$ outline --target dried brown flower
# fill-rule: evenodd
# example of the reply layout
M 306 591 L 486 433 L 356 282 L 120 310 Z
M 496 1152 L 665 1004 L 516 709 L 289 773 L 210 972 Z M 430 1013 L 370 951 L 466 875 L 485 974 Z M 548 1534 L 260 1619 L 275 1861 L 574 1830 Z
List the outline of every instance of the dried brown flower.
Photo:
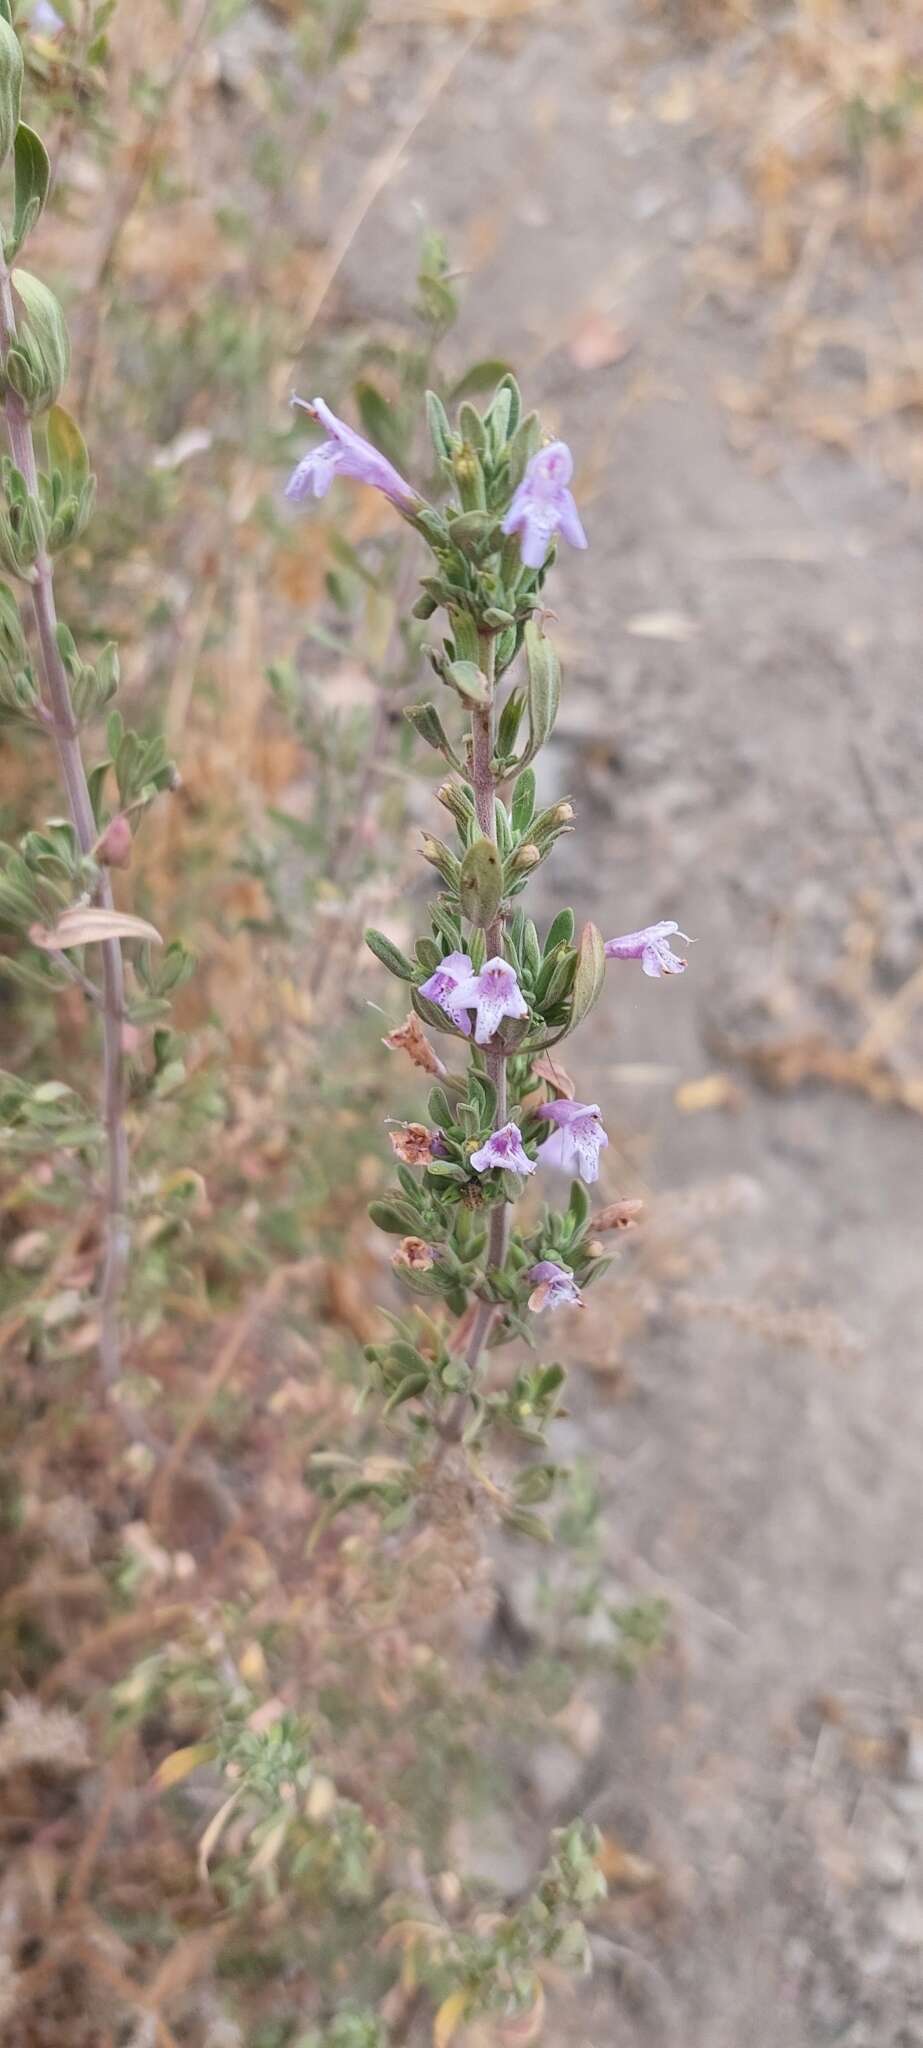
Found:
M 400 1129 L 389 1131 L 391 1145 L 397 1157 L 407 1165 L 424 1165 L 429 1163 L 433 1156 L 432 1137 L 427 1127 L 419 1123 L 409 1123 Z
M 443 1078 L 447 1070 L 426 1037 L 416 1015 L 410 1011 L 404 1023 L 384 1038 L 383 1042 L 388 1049 L 405 1051 L 413 1064 L 436 1077 Z

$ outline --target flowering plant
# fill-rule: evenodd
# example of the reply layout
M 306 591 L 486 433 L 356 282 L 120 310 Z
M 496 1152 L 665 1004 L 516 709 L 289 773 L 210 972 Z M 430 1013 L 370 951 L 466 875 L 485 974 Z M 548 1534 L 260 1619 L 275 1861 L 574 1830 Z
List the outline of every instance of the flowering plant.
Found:
M 580 1102 L 551 1052 L 581 1024 L 603 992 L 607 958 L 639 961 L 648 976 L 677 973 L 686 965 L 669 947 L 678 925 L 667 920 L 608 941 L 588 922 L 577 937 L 572 911 L 560 910 L 543 939 L 517 900 L 560 836 L 574 829 L 570 799 L 538 807 L 534 761 L 554 728 L 562 680 L 542 597 L 560 536 L 579 549 L 588 545 L 570 486 L 574 461 L 563 441 L 544 445 L 537 415 L 525 414 L 516 380 L 505 374 L 483 415 L 464 402 L 453 427 L 440 399 L 427 393 L 429 428 L 449 502 L 433 506 L 368 442 L 336 418 L 320 398 L 307 408 L 327 437 L 302 458 L 288 487 L 291 497 L 323 496 L 338 475 L 379 489 L 425 541 L 433 559 L 412 612 L 416 619 L 447 618 L 441 644 L 426 649 L 434 674 L 467 715 L 467 732 L 452 739 L 433 700 L 414 704 L 405 715 L 451 771 L 436 793 L 454 826 L 455 844 L 425 834 L 422 852 L 441 880 L 428 925 L 409 958 L 381 931 L 367 931 L 367 943 L 384 966 L 409 987 L 412 1011 L 388 1041 L 434 1077 L 427 1122 L 391 1131 L 398 1181 L 369 1211 L 379 1227 L 401 1239 L 392 1263 L 402 1282 L 441 1313 L 417 1308 L 388 1341 L 367 1347 L 390 1413 L 411 1403 L 415 1441 L 474 1446 L 491 1420 L 526 1415 L 530 1442 L 556 1411 L 563 1375 L 558 1365 L 519 1375 L 508 1400 L 484 1393 L 483 1353 L 514 1338 L 534 1343 L 535 1318 L 547 1310 L 578 1304 L 609 1263 L 603 1238 L 613 1210 L 591 1217 L 586 1185 L 595 1182 L 607 1138 L 598 1105 Z M 545 1207 L 520 1223 L 514 1211 L 526 1184 L 550 1167 L 576 1170 L 566 1210 Z M 541 1533 L 523 1507 L 537 1499 L 533 1472 L 523 1475 L 510 1505 L 510 1520 Z M 442 1057 L 429 1034 L 448 1036 L 451 1050 Z

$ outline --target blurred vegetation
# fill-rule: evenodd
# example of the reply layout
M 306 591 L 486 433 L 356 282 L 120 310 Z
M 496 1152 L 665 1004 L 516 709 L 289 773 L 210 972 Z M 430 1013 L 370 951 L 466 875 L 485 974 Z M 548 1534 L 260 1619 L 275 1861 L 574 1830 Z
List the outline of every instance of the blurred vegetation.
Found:
M 10 1698 L 0 1746 L 5 1789 L 0 2015 L 10 2043 L 370 2048 L 413 2038 L 508 2044 L 539 2038 L 547 1987 L 585 1960 L 604 1888 L 596 1830 L 577 1822 L 530 1844 L 529 1876 L 505 1895 L 462 1846 L 487 1815 L 517 1831 L 510 1755 L 557 1719 L 593 1668 L 628 1672 L 659 1638 L 662 1616 L 618 1613 L 597 1569 L 593 1486 L 576 1470 L 559 1507 L 560 1568 L 541 1575 L 542 1636 L 509 1643 L 496 1617 L 484 1505 L 453 1472 L 396 1518 L 399 1468 L 379 1415 L 361 1403 L 362 1350 L 385 1330 L 369 1303 L 388 1288 L 365 1205 L 385 1184 L 381 1121 L 410 1103 L 411 1072 L 380 1041 L 391 1022 L 368 1003 L 358 935 L 370 912 L 400 938 L 393 906 L 408 887 L 418 739 L 404 716 L 423 629 L 404 625 L 412 546 L 364 495 L 326 506 L 307 534 L 282 508 L 280 486 L 294 446 L 288 389 L 320 387 L 406 467 L 427 462 L 416 428 L 427 383 L 450 397 L 488 387 L 504 366 L 461 364 L 453 340 L 457 284 L 442 236 L 428 228 L 402 323 L 371 322 L 347 308 L 304 338 L 302 308 L 320 259 L 305 223 L 339 88 L 337 67 L 364 23 L 357 0 L 115 5 L 58 0 L 56 15 L 20 7 L 30 113 L 51 138 L 55 192 L 35 247 L 76 335 L 71 383 L 99 482 L 98 513 L 58 579 L 73 634 L 98 659 L 111 636 L 120 642 L 126 720 L 180 762 L 180 785 L 159 797 L 130 871 L 132 907 L 178 940 L 156 963 L 138 953 L 140 1008 L 129 1046 L 134 1235 L 123 1405 L 101 1408 L 95 1376 L 99 1212 L 92 1043 L 80 986 L 44 989 L 22 978 L 11 943 L 0 988 L 3 1037 L 0 1341 L 4 1350 L 0 1663 Z M 0 822 L 13 843 L 61 799 L 36 748 L 14 730 L 0 769 Z

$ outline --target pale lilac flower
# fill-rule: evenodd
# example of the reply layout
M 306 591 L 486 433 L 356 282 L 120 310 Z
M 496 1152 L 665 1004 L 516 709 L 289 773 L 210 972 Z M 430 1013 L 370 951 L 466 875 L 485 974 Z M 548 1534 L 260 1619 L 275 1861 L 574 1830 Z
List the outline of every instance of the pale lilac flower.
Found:
M 544 1260 L 533 1266 L 525 1277 L 534 1284 L 527 1306 L 535 1313 L 568 1305 L 582 1305 L 582 1298 L 574 1280 L 571 1269 L 560 1266 L 549 1260 Z
M 492 1039 L 504 1017 L 521 1018 L 528 1016 L 528 1006 L 519 987 L 514 969 L 499 956 L 495 956 L 476 974 L 472 973 L 455 991 L 452 1001 L 465 1009 L 476 1009 L 475 1040 L 478 1045 L 484 1045 Z
M 466 953 L 454 952 L 444 958 L 439 967 L 420 987 L 419 993 L 444 1011 L 456 1027 L 466 1036 L 470 1035 L 471 1027 L 466 1004 L 460 1003 L 458 992 L 461 986 L 469 982 L 473 973 L 473 963 Z
M 559 1167 L 567 1171 L 576 1170 L 585 1183 L 594 1183 L 599 1175 L 599 1152 L 608 1145 L 608 1137 L 602 1125 L 599 1106 L 567 1100 L 559 1100 L 542 1106 L 537 1112 L 538 1116 L 558 1126 L 539 1148 L 538 1159 L 543 1165 Z
M 559 530 L 572 546 L 583 550 L 588 544 L 569 485 L 573 472 L 573 459 L 565 442 L 555 440 L 531 458 L 502 524 L 504 534 L 520 534 L 522 561 L 535 570 L 543 565 L 552 539 Z
M 312 494 L 317 500 L 325 496 L 335 476 L 339 475 L 374 486 L 402 511 L 410 510 L 419 503 L 419 496 L 381 452 L 338 418 L 320 397 L 309 403 L 293 395 L 292 404 L 301 407 L 325 429 L 327 437 L 304 456 L 290 476 L 285 495 L 299 503 Z
M 672 952 L 667 939 L 675 933 L 683 942 L 689 943 L 688 935 L 681 932 L 676 922 L 668 920 L 605 942 L 604 952 L 608 958 L 623 959 L 640 959 L 645 975 L 657 978 L 664 974 L 676 974 L 684 972 L 687 962 Z
M 38 32 L 54 35 L 61 31 L 65 25 L 63 20 L 48 0 L 35 0 L 30 13 L 30 26 Z
M 491 1134 L 480 1149 L 471 1155 L 470 1163 L 476 1172 L 485 1173 L 493 1168 L 504 1168 L 527 1176 L 535 1171 L 535 1163 L 530 1161 L 523 1148 L 520 1130 L 516 1122 L 511 1122 Z

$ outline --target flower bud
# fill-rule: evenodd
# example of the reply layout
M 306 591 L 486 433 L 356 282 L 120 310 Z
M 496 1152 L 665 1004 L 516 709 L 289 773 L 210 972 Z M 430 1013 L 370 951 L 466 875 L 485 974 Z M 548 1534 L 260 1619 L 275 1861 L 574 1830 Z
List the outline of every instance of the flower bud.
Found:
M 4 383 L 16 393 L 22 407 L 31 418 L 45 412 L 58 400 L 67 377 L 70 361 L 70 343 L 63 312 L 54 295 L 41 281 L 25 270 L 17 269 L 12 272 L 12 282 L 22 311 L 17 324 L 17 336 L 2 365 Z
M 552 812 L 552 822 L 557 826 L 562 827 L 570 823 L 575 818 L 575 808 L 569 800 L 564 800 L 555 806 Z
M 452 458 L 452 467 L 460 500 L 464 511 L 483 511 L 485 504 L 484 478 L 480 462 L 473 449 L 468 444 L 464 444 Z
M 513 871 L 521 873 L 529 871 L 541 862 L 541 854 L 539 848 L 533 843 L 527 843 L 518 850 L 512 862 Z
M 130 824 L 126 816 L 120 813 L 113 817 L 106 828 L 97 846 L 96 857 L 101 865 L 122 869 L 126 868 L 130 865 L 133 841 Z

